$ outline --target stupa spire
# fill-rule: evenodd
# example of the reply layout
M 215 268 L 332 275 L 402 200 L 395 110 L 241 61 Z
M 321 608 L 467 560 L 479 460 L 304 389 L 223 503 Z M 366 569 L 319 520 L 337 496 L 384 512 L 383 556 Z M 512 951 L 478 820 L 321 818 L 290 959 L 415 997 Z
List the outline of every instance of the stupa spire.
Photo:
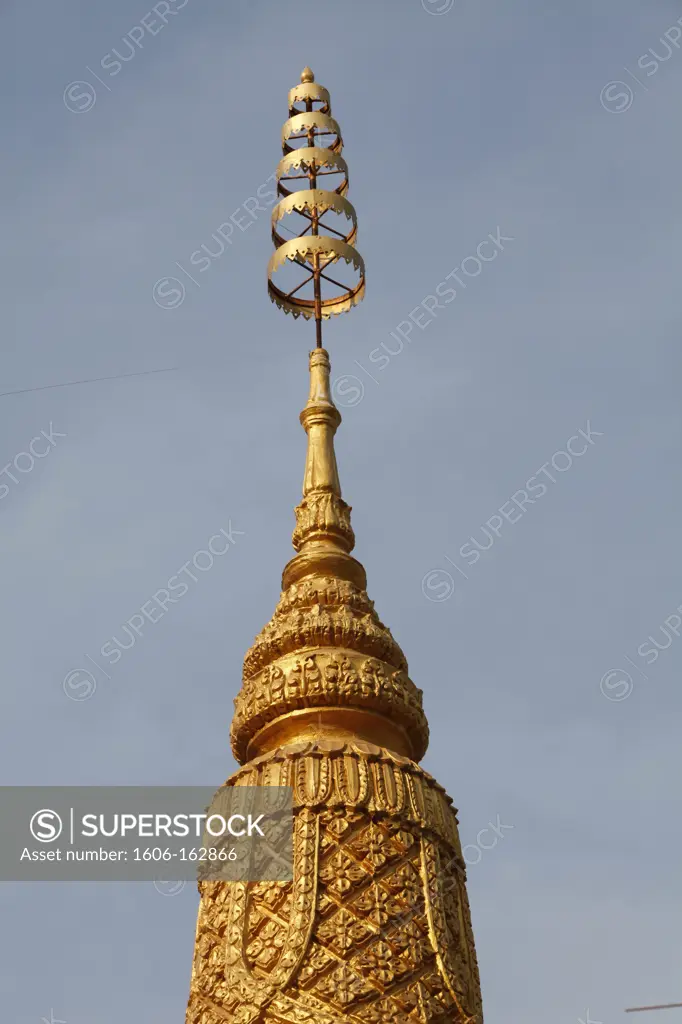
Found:
M 289 96 L 289 117 L 282 131 L 283 157 L 277 169 L 279 201 L 272 214 L 273 255 L 268 272 L 269 297 L 285 312 L 316 321 L 316 346 L 309 355 L 310 393 L 299 419 L 308 437 L 303 489 L 292 540 L 296 552 L 283 570 L 281 601 L 247 653 L 231 731 L 232 750 L 241 766 L 227 786 L 291 786 L 294 810 L 293 881 L 200 882 L 201 897 L 187 1024 L 482 1024 L 481 996 L 456 813 L 442 787 L 418 765 L 429 743 L 421 692 L 409 678 L 406 657 L 368 598 L 365 569 L 355 557 L 350 508 L 342 496 L 333 438 L 342 419 L 330 391 L 330 358 L 322 343 L 322 320 L 352 308 L 364 295 L 364 264 L 356 249 L 357 217 L 346 197 L 348 178 L 339 125 L 332 119 L 329 95 L 307 67 Z M 301 283 L 273 284 L 274 272 L 303 271 Z M 353 284 L 341 279 L 351 268 L 358 277 Z
M 300 415 L 300 421 L 306 432 L 308 440 L 304 475 L 302 500 L 295 510 L 296 524 L 292 539 L 297 554 L 285 568 L 283 576 L 283 589 L 312 572 L 330 572 L 361 587 L 366 585 L 365 569 L 350 554 L 356 543 L 350 520 L 351 508 L 343 499 L 333 439 L 342 418 L 333 401 L 330 388 L 330 360 L 326 349 L 316 348 L 309 354 L 310 390 L 308 400 Z
M 330 387 L 330 364 L 328 354 L 324 349 L 317 349 L 310 354 L 310 394 L 306 405 L 300 416 L 300 420 L 309 438 L 303 489 L 303 497 L 316 490 L 325 490 L 341 498 L 341 491 L 333 440 L 337 428 L 341 421 L 341 416 L 332 399 Z

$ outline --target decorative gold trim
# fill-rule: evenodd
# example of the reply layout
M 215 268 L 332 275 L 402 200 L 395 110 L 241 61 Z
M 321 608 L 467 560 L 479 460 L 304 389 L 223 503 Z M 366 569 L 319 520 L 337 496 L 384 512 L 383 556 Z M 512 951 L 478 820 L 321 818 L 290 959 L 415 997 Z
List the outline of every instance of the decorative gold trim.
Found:
M 279 183 L 280 193 L 284 195 L 292 194 L 282 184 L 282 180 L 290 176 L 290 172 L 306 171 L 314 164 L 321 168 L 325 167 L 344 175 L 344 180 L 335 190 L 338 194 L 345 195 L 348 190 L 349 178 L 348 166 L 345 160 L 339 153 L 320 147 L 303 147 L 291 151 L 280 160 L 276 169 L 276 177 Z
M 273 253 L 268 264 L 269 276 L 282 266 L 286 260 L 292 261 L 298 258 L 311 263 L 313 256 L 317 254 L 322 258 L 334 263 L 342 259 L 353 266 L 364 278 L 365 270 L 364 261 L 358 252 L 351 246 L 343 241 L 324 236 L 306 236 L 288 240 Z
M 355 210 L 351 203 L 338 193 L 319 189 L 314 190 L 302 190 L 290 193 L 273 208 L 271 219 L 273 240 L 278 247 L 283 245 L 287 240 L 277 233 L 276 227 L 279 221 L 287 215 L 294 213 L 306 213 L 310 216 L 315 214 L 321 217 L 330 210 L 344 216 L 353 223 L 351 229 L 344 239 L 345 243 L 352 245 L 356 239 L 358 230 L 357 217 Z
M 288 145 L 289 140 L 298 133 L 309 131 L 316 129 L 324 134 L 329 133 L 336 135 L 334 142 L 327 145 L 326 143 L 321 147 L 336 153 L 343 149 L 343 142 L 340 127 L 335 119 L 320 111 L 305 111 L 291 117 L 284 123 L 281 134 L 282 146 L 285 153 L 295 151 L 299 148 Z
M 321 189 L 303 190 L 292 193 L 273 208 L 271 219 L 273 227 L 284 216 L 293 212 L 316 212 L 320 215 L 331 209 L 340 214 L 344 214 L 353 224 L 354 228 L 357 228 L 357 217 L 355 209 L 351 203 L 337 193 Z
M 228 785 L 291 785 L 294 793 L 294 882 L 200 883 L 202 901 L 196 943 L 197 954 L 187 1024 L 394 1024 L 398 1020 L 482 1024 L 479 975 L 473 947 L 456 813 L 443 789 L 418 764 L 367 742 L 323 740 L 282 747 L 252 761 L 228 781 Z M 437 805 L 445 810 L 434 817 L 422 811 Z
M 311 82 L 299 83 L 299 84 L 290 90 L 288 96 L 289 108 L 292 109 L 295 103 L 309 100 L 313 102 L 321 102 L 325 104 L 328 109 L 320 108 L 322 113 L 331 114 L 331 104 L 329 91 L 317 83 Z
M 306 236 L 288 240 L 273 253 L 268 265 L 268 288 L 271 300 L 286 313 L 291 313 L 296 319 L 301 315 L 308 320 L 315 315 L 315 300 L 292 299 L 272 282 L 272 275 L 286 260 L 307 262 L 312 266 L 315 255 L 326 261 L 326 265 L 335 264 L 342 259 L 348 264 L 352 264 L 355 270 L 359 272 L 360 278 L 356 285 L 338 297 L 330 297 L 321 301 L 321 315 L 323 319 L 346 312 L 361 301 L 365 292 L 365 267 L 363 259 L 355 249 L 344 241 L 324 236 Z
M 335 706 L 372 710 L 401 726 L 410 737 L 413 756 L 418 759 L 422 757 L 428 745 L 428 728 L 422 705 L 422 693 L 404 672 L 357 651 L 331 647 L 296 650 L 280 658 L 244 683 L 235 701 L 235 712 L 231 728 L 232 748 L 237 760 L 243 763 L 248 757 L 248 747 L 254 737 L 265 726 L 288 713 L 306 708 L 321 708 Z

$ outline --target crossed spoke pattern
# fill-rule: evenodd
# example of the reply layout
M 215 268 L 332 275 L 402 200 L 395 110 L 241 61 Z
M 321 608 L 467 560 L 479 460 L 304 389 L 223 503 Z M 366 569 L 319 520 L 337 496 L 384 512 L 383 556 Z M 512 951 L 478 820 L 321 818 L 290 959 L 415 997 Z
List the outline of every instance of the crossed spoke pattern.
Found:
M 272 212 L 272 235 L 275 251 L 268 267 L 268 288 L 271 299 L 288 314 L 315 319 L 318 348 L 322 346 L 321 320 L 346 311 L 363 299 L 365 283 L 364 264 L 354 245 L 357 235 L 357 221 L 355 210 L 345 197 L 348 189 L 348 168 L 341 154 L 343 142 L 339 125 L 332 117 L 329 92 L 315 82 L 312 70 L 305 68 L 301 82 L 289 93 L 289 118 L 282 128 L 282 150 L 284 155 L 277 168 L 278 194 L 282 198 Z M 286 264 L 301 269 L 306 276 L 287 291 L 273 283 L 273 273 Z M 351 264 L 359 276 L 356 284 L 349 284 L 328 272 L 329 267 L 341 261 Z M 343 231 L 323 218 L 331 212 L 350 221 L 350 229 Z M 295 214 L 296 225 L 305 225 L 295 234 L 282 224 L 282 219 Z M 312 298 L 302 297 L 303 290 L 312 284 Z M 334 179 L 321 185 L 320 179 L 327 177 Z M 284 238 L 281 231 L 287 231 L 292 237 Z

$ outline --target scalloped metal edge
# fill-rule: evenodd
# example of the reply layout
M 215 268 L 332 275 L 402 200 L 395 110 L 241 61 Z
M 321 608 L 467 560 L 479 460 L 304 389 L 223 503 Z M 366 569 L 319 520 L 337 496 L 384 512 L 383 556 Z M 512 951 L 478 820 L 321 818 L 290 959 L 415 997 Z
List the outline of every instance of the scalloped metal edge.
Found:
M 342 241 L 325 236 L 307 236 L 294 238 L 289 240 L 275 250 L 270 259 L 268 266 L 268 278 L 283 265 L 286 259 L 294 260 L 296 256 L 304 258 L 309 255 L 317 254 L 324 257 L 328 254 L 333 254 L 335 263 L 342 258 L 348 263 L 352 263 L 355 269 L 364 277 L 365 269 L 364 261 L 359 252 L 350 245 Z
M 271 217 L 272 227 L 285 216 L 293 212 L 301 212 L 306 210 L 320 214 L 332 210 L 352 221 L 353 225 L 357 228 L 357 216 L 354 207 L 347 199 L 335 192 L 321 189 L 308 189 L 294 192 L 283 199 L 274 207 Z
M 300 170 L 303 164 L 314 161 L 321 166 L 330 167 L 336 167 L 340 172 L 345 174 L 347 184 L 348 178 L 348 166 L 345 160 L 338 152 L 322 147 L 304 147 L 293 150 L 284 156 L 279 162 L 275 173 L 278 180 L 286 176 L 285 172 L 291 170 Z
M 339 153 L 343 147 L 343 143 L 340 126 L 334 118 L 320 112 L 312 111 L 297 114 L 287 120 L 282 127 L 281 136 L 282 145 L 286 145 L 291 136 L 303 130 L 314 128 L 325 128 L 337 135 L 337 141 L 327 148 Z
M 332 256 L 331 262 L 336 263 L 341 259 L 352 264 L 359 274 L 359 280 L 355 287 L 341 295 L 323 300 L 321 311 L 323 320 L 347 312 L 364 299 L 366 282 L 365 261 L 356 250 L 345 242 L 318 234 L 307 238 L 291 239 L 273 252 L 267 265 L 267 290 L 271 300 L 287 313 L 292 313 L 295 319 L 300 315 L 309 320 L 314 314 L 314 304 L 310 299 L 303 300 L 289 299 L 282 290 L 272 283 L 272 274 L 282 266 L 286 260 L 294 260 L 297 256 L 304 259 L 316 253 L 324 257 Z
M 320 189 L 314 190 L 302 190 L 288 194 L 273 210 L 271 217 L 271 234 L 275 248 L 279 248 L 289 240 L 284 238 L 277 230 L 277 225 L 280 220 L 291 213 L 309 211 L 309 216 L 316 212 L 319 217 L 332 210 L 339 217 L 345 216 L 351 223 L 351 227 L 342 240 L 350 245 L 354 245 L 357 239 L 358 231 L 357 215 L 351 203 L 338 193 Z M 322 222 L 321 227 L 326 227 Z
M 349 311 L 363 300 L 366 289 L 366 284 L 364 276 L 360 281 L 356 289 L 337 299 L 327 300 L 328 305 L 322 305 L 321 316 L 322 320 L 328 320 L 333 316 L 340 315 Z M 287 314 L 291 314 L 295 320 L 300 316 L 307 320 L 314 318 L 315 314 L 314 307 L 303 307 L 295 305 L 293 300 L 288 300 L 284 295 L 270 280 L 268 286 L 268 293 L 271 301 Z
M 255 768 L 272 761 L 280 762 L 318 752 L 323 755 L 338 754 L 358 755 L 371 761 L 392 764 L 405 769 L 411 774 L 422 778 L 433 788 L 442 794 L 457 815 L 457 810 L 454 806 L 453 801 L 443 786 L 419 763 L 368 741 L 336 739 L 331 738 L 319 739 L 282 744 L 272 750 L 258 756 L 238 768 L 224 785 L 233 785 L 239 776 L 246 775 Z
M 290 109 L 295 102 L 307 100 L 325 102 L 328 107 L 326 113 L 331 114 L 331 103 L 329 90 L 315 82 L 310 83 L 300 83 L 289 91 L 288 97 Z

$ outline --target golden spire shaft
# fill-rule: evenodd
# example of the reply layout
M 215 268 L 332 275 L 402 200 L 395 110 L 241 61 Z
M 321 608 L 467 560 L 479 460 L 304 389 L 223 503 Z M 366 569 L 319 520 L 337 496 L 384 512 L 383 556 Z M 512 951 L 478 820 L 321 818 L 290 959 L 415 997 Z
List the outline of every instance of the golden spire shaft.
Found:
M 187 1024 L 482 1024 L 481 996 L 456 813 L 442 787 L 418 765 L 429 744 L 421 690 L 410 680 L 406 658 L 367 596 L 365 568 L 352 556 L 355 540 L 350 520 L 351 509 L 342 498 L 333 438 L 342 419 L 330 392 L 330 358 L 321 344 L 321 320 L 352 308 L 364 295 L 364 263 L 354 247 L 358 219 L 346 197 L 348 178 L 339 126 L 332 118 L 329 95 L 307 67 L 289 97 L 290 116 L 282 131 L 283 157 L 278 167 L 279 202 L 271 215 L 275 251 L 269 265 L 269 296 L 285 312 L 316 319 L 317 346 L 309 355 L 310 393 L 299 419 L 307 435 L 305 473 L 292 541 L 296 553 L 283 570 L 281 601 L 246 655 L 231 730 L 232 750 L 241 767 L 227 785 L 291 787 L 294 807 L 293 882 L 202 882 Z M 273 284 L 272 274 L 288 263 L 308 273 L 304 283 L 288 291 Z M 279 234 L 280 221 L 292 214 L 307 220 L 305 231 L 288 241 Z M 354 287 L 337 281 L 336 263 L 342 271 L 352 266 L 360 276 Z M 352 223 L 344 234 L 323 218 L 331 213 Z M 334 190 L 317 188 L 322 174 L 341 177 Z M 325 297 L 322 287 L 331 284 L 342 291 Z M 330 145 L 319 146 L 319 135 L 332 136 Z M 301 294 L 312 281 L 312 298 Z M 294 191 L 300 179 L 309 187 Z
M 322 348 L 322 328 L 320 262 L 319 252 L 313 255 L 313 270 L 316 334 L 316 348 Z M 315 190 L 317 186 L 317 165 L 314 160 L 310 165 L 308 171 L 310 190 Z M 319 233 L 319 218 L 316 208 L 312 213 L 311 234 L 316 237 Z M 301 76 L 301 83 L 306 84 L 314 82 L 314 74 L 310 68 L 306 66 Z M 314 126 L 308 130 L 308 146 L 314 149 L 316 136 Z M 313 98 L 307 97 L 305 101 L 307 113 L 313 112 Z
M 319 347 L 310 354 L 310 394 L 306 405 L 300 416 L 300 420 L 308 436 L 308 444 L 303 489 L 303 497 L 316 490 L 329 492 L 341 498 L 341 491 L 334 445 L 334 436 L 341 421 L 341 416 L 333 402 L 330 390 L 330 363 L 327 351 Z

